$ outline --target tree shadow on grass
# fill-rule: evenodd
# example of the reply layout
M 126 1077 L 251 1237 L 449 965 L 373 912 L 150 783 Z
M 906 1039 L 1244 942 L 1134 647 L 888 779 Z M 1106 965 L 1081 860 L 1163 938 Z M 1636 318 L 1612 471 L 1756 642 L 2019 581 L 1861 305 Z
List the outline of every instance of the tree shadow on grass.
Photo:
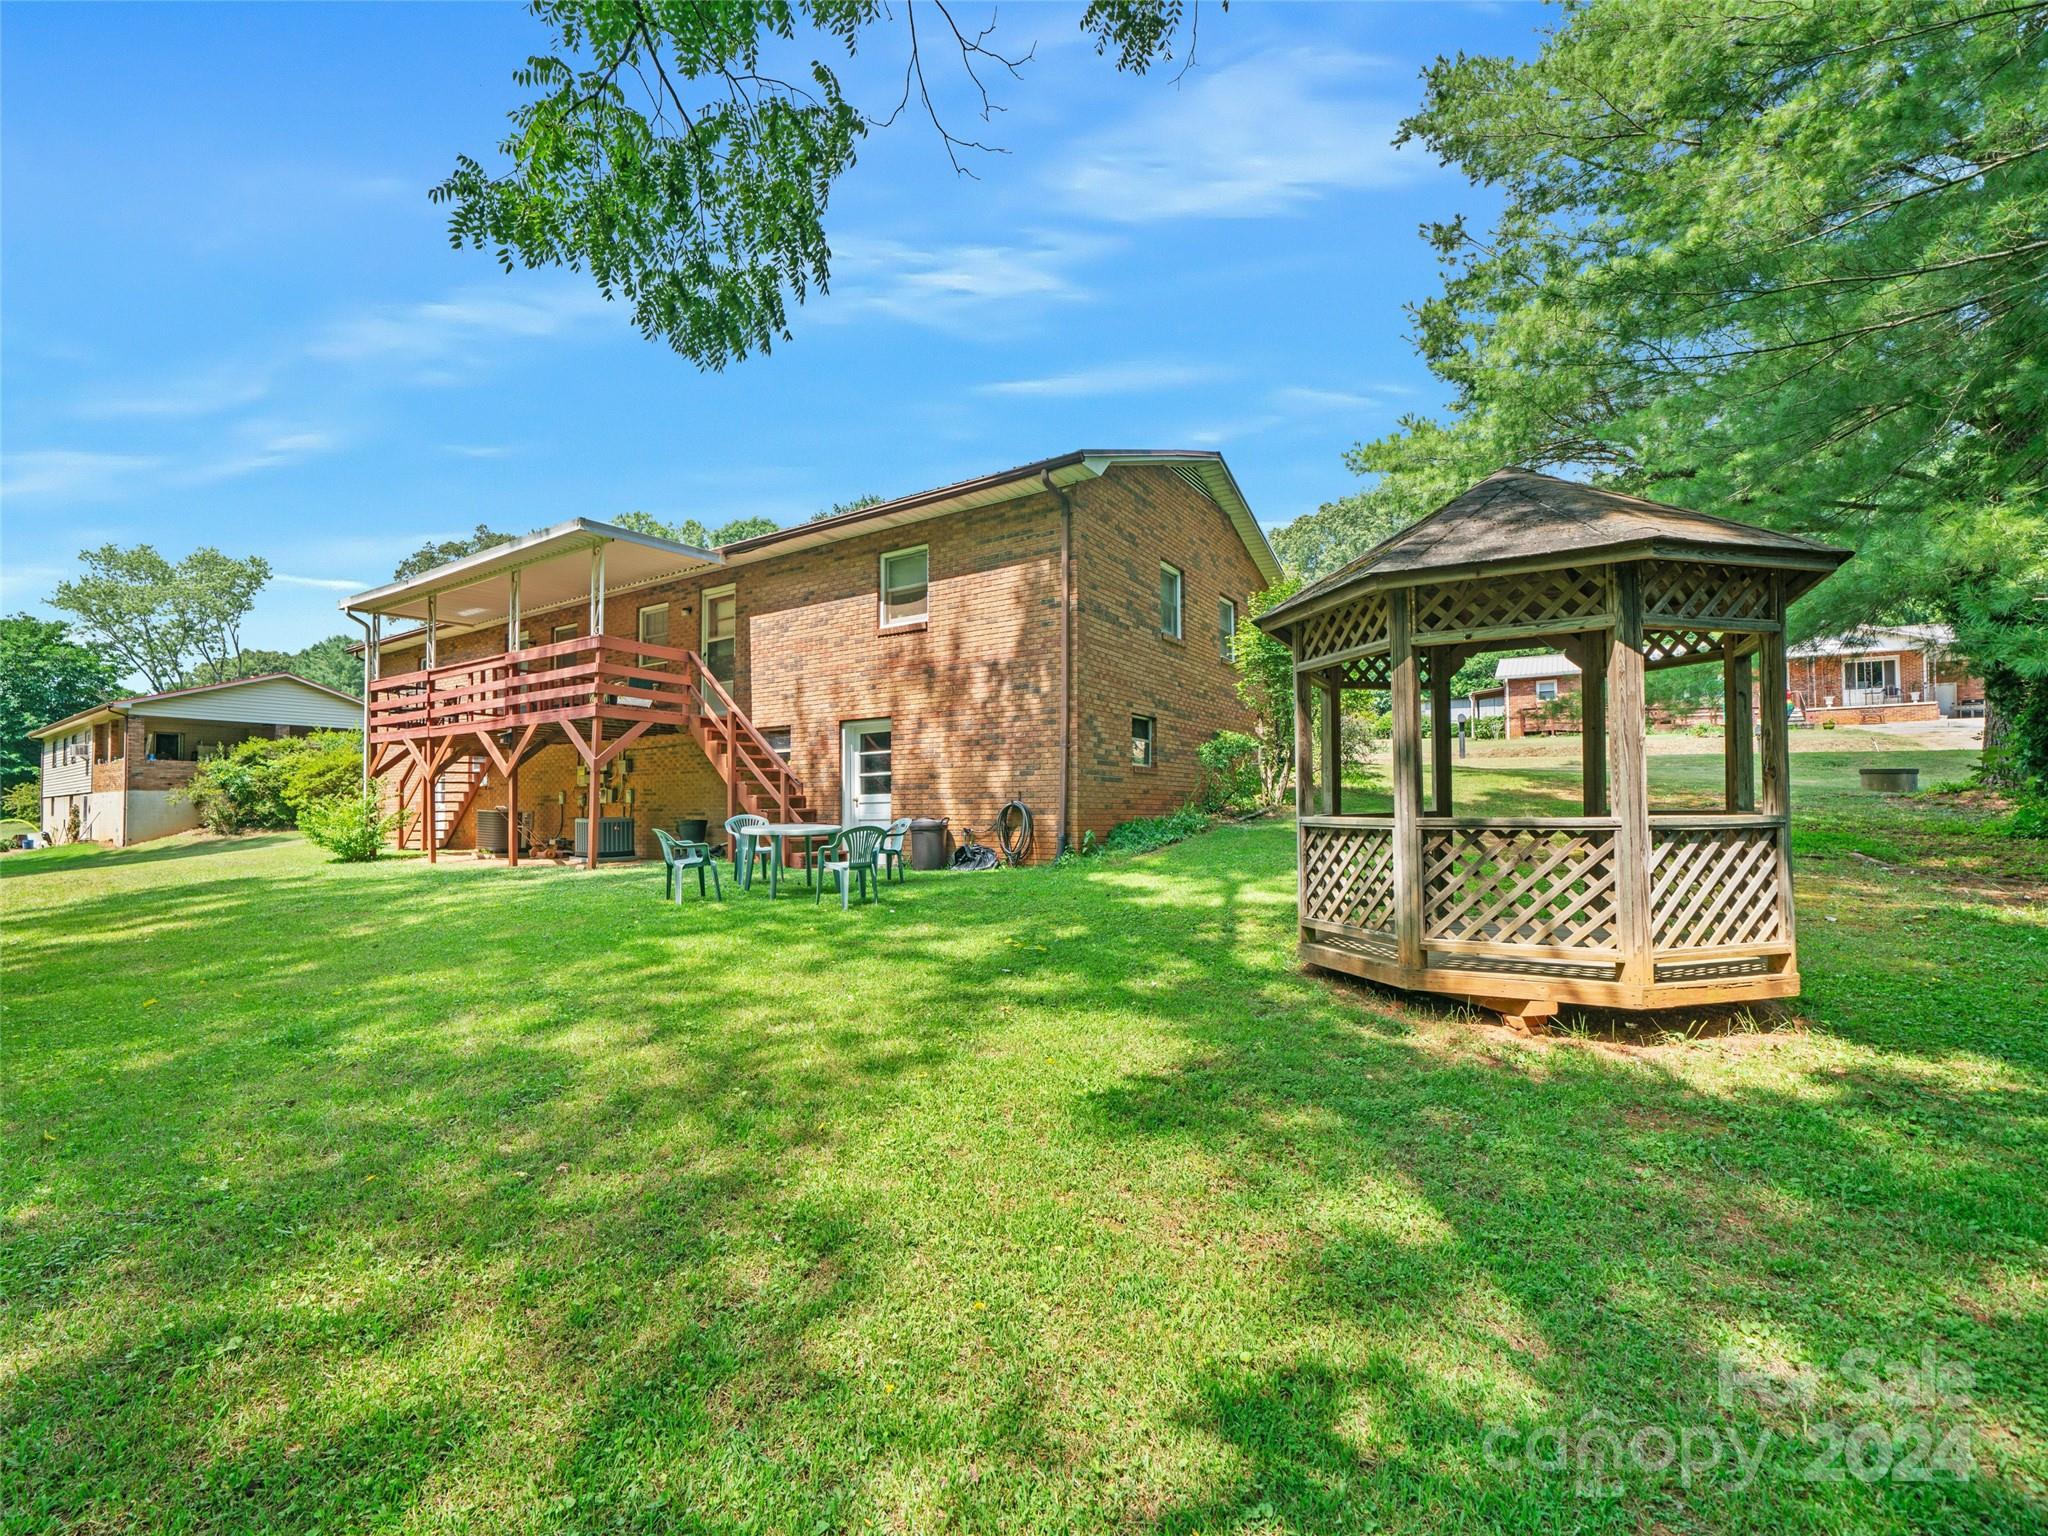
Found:
M 1288 827 L 1233 829 L 1151 858 L 972 881 L 914 881 L 885 906 L 842 916 L 799 901 L 666 905 L 641 876 L 293 867 L 88 898 L 54 932 L 26 922 L 11 1008 L 39 1054 L 8 1111 L 9 1295 L 27 1297 L 24 1361 L 4 1412 L 42 1482 L 28 1507 L 55 1524 L 141 1510 L 217 1528 L 307 1529 L 455 1505 L 510 1525 L 805 1529 L 875 1517 L 879 1488 L 937 1480 L 936 1507 L 968 1524 L 1099 1524 L 1103 1403 L 1073 1400 L 1068 1359 L 1043 1357 L 1036 1312 L 998 1297 L 985 1339 L 921 1311 L 925 1293 L 974 1283 L 960 1242 L 1040 1229 L 979 1197 L 975 1155 L 1042 1166 L 1045 1201 L 1090 1203 L 1105 1178 L 1136 1181 L 1136 1195 L 1056 1227 L 1075 1247 L 1046 1285 L 1115 1287 L 1135 1314 L 1200 1315 L 1203 1263 L 1256 1263 L 1279 1303 L 1249 1361 L 1217 1356 L 1198 1331 L 1124 1367 L 1163 1373 L 1186 1404 L 1172 1435 L 1213 1444 L 1234 1472 L 1164 1483 L 1124 1521 L 1179 1532 L 1253 1518 L 1324 1530 L 1357 1513 L 1396 1523 L 1598 1521 L 1568 1485 L 1495 1470 L 1479 1454 L 1483 1428 L 1594 1408 L 1637 1423 L 1713 1414 L 1717 1341 L 1757 1333 L 1815 1360 L 1905 1333 L 1980 1363 L 1989 1414 L 2032 1412 L 2026 1308 L 1972 1314 L 1969 1276 L 2038 1248 L 2025 1101 L 2004 1084 L 1901 1115 L 1919 1079 L 1714 1076 L 1679 1048 L 1642 1059 L 1482 1045 L 1427 1014 L 1292 972 Z M 946 1099 L 1000 1091 L 967 1071 L 989 1053 L 1020 1077 L 1089 1073 L 1056 1097 L 1055 1129 L 948 1116 Z M 1905 1493 L 1886 1509 L 1922 1523 L 2020 1514 L 2004 1483 Z M 1639 1479 L 1622 1522 L 1738 1523 L 1733 1505 Z M 888 1349 L 925 1362 L 975 1361 L 960 1395 L 906 1403 Z M 1039 1062 L 1037 1029 L 1071 1016 L 1097 1021 L 1102 1063 Z M 1910 1039 L 1935 1060 L 1955 999 L 1933 997 Z M 132 966 L 110 969 L 78 932 L 130 935 Z M 1283 1240 L 1266 1258 L 1237 1253 L 1229 1233 L 1268 1227 Z M 1806 1521 L 1783 1492 L 1755 1500 L 1753 1523 Z M 1834 1517 L 1874 1516 L 1877 1492 L 1849 1489 Z M 292 1444 L 325 1448 L 288 1493 Z M 902 1160 L 876 1162 L 874 1138 L 895 1135 Z M 1142 1187 L 1183 1167 L 1196 1182 Z
M 296 833 L 270 832 L 237 836 L 181 835 L 120 849 L 80 844 L 70 844 L 10 854 L 0 860 L 0 883 L 43 875 L 160 864 L 185 859 L 208 858 L 280 845 L 296 840 Z

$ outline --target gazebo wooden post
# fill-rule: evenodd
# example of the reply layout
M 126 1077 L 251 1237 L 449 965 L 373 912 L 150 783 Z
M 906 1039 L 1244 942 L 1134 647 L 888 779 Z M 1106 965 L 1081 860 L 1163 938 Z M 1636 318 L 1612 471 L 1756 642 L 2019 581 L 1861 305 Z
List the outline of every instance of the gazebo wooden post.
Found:
M 1319 680 L 1323 703 L 1321 758 L 1321 796 L 1324 814 L 1342 815 L 1342 758 L 1341 729 L 1342 687 L 1340 674 L 1335 668 L 1324 671 Z
M 1730 649 L 1724 657 L 1724 808 L 1729 812 L 1748 813 L 1756 809 L 1754 753 L 1754 686 L 1751 654 L 1746 648 L 1738 655 L 1733 650 L 1737 637 L 1729 636 L 1726 643 Z
M 1783 576 L 1773 573 L 1771 615 L 1777 626 L 1759 637 L 1759 688 L 1761 711 L 1760 812 L 1776 821 L 1776 858 L 1779 911 L 1785 940 L 1792 943 L 1794 907 L 1789 851 L 1790 784 L 1789 763 L 1789 724 L 1787 714 L 1787 670 L 1784 625 L 1786 607 Z
M 1580 705 L 1582 718 L 1581 743 L 1582 813 L 1588 817 L 1609 815 L 1608 762 L 1608 684 L 1606 667 L 1610 642 L 1609 633 L 1595 632 L 1582 638 L 1572 658 L 1581 669 Z
M 1616 622 L 1610 633 L 1606 671 L 1606 726 L 1612 814 L 1618 821 L 1614 846 L 1619 980 L 1622 985 L 1647 987 L 1653 979 L 1646 740 L 1645 662 L 1641 594 L 1637 568 L 1632 564 L 1615 567 L 1612 590 Z
M 1420 696 L 1417 659 L 1412 642 L 1413 588 L 1403 587 L 1389 593 L 1390 686 L 1393 744 L 1392 778 L 1394 807 L 1393 868 L 1397 964 L 1419 970 L 1423 962 L 1423 910 L 1420 810 Z
M 1452 758 L 1453 748 L 1450 714 L 1450 686 L 1456 658 L 1451 648 L 1445 647 L 1433 652 L 1429 687 L 1432 736 L 1432 775 L 1431 814 L 1441 817 L 1452 816 Z

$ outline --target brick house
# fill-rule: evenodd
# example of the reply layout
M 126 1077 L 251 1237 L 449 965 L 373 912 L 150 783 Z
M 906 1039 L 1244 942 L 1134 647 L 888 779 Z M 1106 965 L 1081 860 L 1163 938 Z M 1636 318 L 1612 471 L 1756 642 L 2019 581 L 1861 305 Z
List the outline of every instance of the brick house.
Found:
M 1503 658 L 1496 664 L 1496 690 L 1484 690 L 1500 701 L 1485 712 L 1505 715 L 1505 735 L 1510 738 L 1561 731 L 1577 732 L 1579 725 L 1575 715 L 1568 719 L 1551 707 L 1557 699 L 1578 695 L 1581 685 L 1580 668 L 1560 653 Z M 1481 701 L 1474 695 L 1475 713 Z
M 528 846 L 571 844 L 584 859 L 657 854 L 652 832 L 695 817 L 717 826 L 737 809 L 781 819 L 840 822 L 932 814 L 988 832 L 1000 805 L 1017 798 L 1034 812 L 1036 859 L 1123 821 L 1185 805 L 1201 783 L 1196 748 L 1221 728 L 1248 729 L 1228 650 L 1251 595 L 1276 581 L 1280 569 L 1220 454 L 1095 450 L 1069 454 L 705 551 L 580 518 L 342 603 L 371 634 L 371 770 L 414 818 L 405 838 L 438 849 L 483 847 L 516 857 L 505 830 L 516 815 Z M 385 620 L 421 622 L 386 637 Z
M 356 729 L 361 723 L 362 701 L 288 673 L 273 673 L 224 683 L 123 698 L 60 720 L 30 733 L 41 742 L 41 826 L 45 839 L 82 839 L 124 846 L 196 827 L 196 813 L 172 793 L 191 782 L 202 760 L 251 737 L 299 735 L 322 729 Z
M 1867 629 L 1813 640 L 1788 650 L 1788 685 L 1796 712 L 1810 720 L 1868 724 L 1931 719 L 1983 713 L 1983 682 L 1949 654 L 1954 635 L 1946 625 L 1911 624 Z

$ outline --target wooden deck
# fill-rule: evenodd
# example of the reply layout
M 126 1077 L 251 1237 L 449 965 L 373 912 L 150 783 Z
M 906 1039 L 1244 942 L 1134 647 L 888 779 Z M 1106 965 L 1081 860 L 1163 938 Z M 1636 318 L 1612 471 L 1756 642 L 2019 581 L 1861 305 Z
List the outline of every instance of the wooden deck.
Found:
M 688 732 L 727 785 L 727 816 L 748 810 L 786 821 L 807 815 L 808 803 L 800 781 L 695 651 L 598 634 L 373 679 L 368 700 L 370 772 L 375 777 L 396 776 L 392 788 L 399 804 L 416 810 L 411 838 L 423 838 L 431 858 L 468 805 L 467 797 L 449 797 L 444 780 L 467 758 L 482 756 L 506 779 L 509 801 L 516 805 L 518 766 L 544 747 L 568 742 L 590 770 L 590 795 L 596 797 L 599 771 L 643 736 Z

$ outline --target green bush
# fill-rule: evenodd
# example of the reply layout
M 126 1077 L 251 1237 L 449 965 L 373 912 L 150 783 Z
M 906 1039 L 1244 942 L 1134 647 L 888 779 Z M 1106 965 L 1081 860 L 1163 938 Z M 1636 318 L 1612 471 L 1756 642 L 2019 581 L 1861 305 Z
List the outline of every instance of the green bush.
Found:
M 192 781 L 177 794 L 193 806 L 202 825 L 218 834 L 292 827 L 304 806 L 343 793 L 357 793 L 360 780 L 360 735 L 354 732 L 321 732 L 306 737 L 250 738 L 201 763 Z
M 298 810 L 298 826 L 308 840 L 334 854 L 337 862 L 368 862 L 379 857 L 386 841 L 403 820 L 400 814 L 384 814 L 375 790 L 366 794 L 359 790 L 310 801 Z
M 1260 742 L 1250 734 L 1233 731 L 1221 731 L 1197 747 L 1197 755 L 1204 771 L 1203 785 L 1197 803 L 1204 809 L 1212 812 L 1225 809 L 1250 810 L 1263 803 L 1263 787 L 1260 769 Z
M 1165 816 L 1133 819 L 1113 827 L 1100 844 L 1104 852 L 1138 853 L 1165 846 L 1207 829 L 1212 821 L 1210 817 L 1194 807 L 1186 807 Z
M 37 780 L 29 779 L 10 786 L 0 794 L 0 816 L 40 826 L 41 804 L 40 788 Z
M 2016 838 L 2039 839 L 2048 838 L 2048 799 L 2031 799 L 2020 802 L 2005 825 L 2007 833 Z

